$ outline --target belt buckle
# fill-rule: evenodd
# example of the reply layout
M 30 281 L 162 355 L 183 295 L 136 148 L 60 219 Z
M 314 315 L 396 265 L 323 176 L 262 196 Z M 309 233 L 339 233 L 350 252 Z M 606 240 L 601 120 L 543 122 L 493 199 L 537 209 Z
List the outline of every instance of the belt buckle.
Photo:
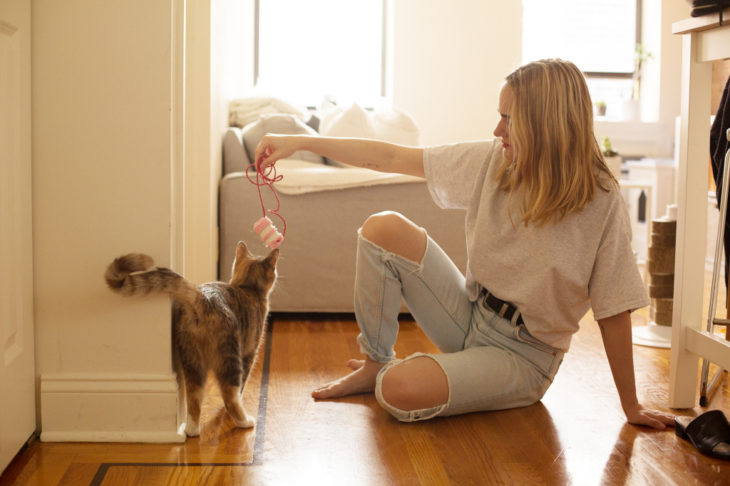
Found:
M 496 312 L 496 310 L 492 308 L 489 304 L 488 300 L 490 295 L 491 295 L 489 291 L 485 289 L 484 290 L 484 296 L 482 300 L 482 303 L 484 307 L 494 312 Z
M 483 305 L 487 308 L 501 317 L 505 317 L 505 315 L 509 310 L 509 304 L 506 302 L 498 298 L 493 296 L 489 291 L 485 289 L 484 291 L 485 293 L 483 301 Z M 497 309 L 490 305 L 489 298 L 491 296 L 501 304 L 501 308 Z
M 484 289 L 483 305 L 487 308 L 501 317 L 507 318 L 507 315 L 511 309 L 513 310 L 509 318 L 510 321 L 516 326 L 521 317 L 521 312 L 515 307 L 509 303 L 495 297 L 494 298 L 500 302 L 501 306 L 499 310 L 496 309 L 491 306 L 488 301 L 488 297 L 493 296 L 487 289 Z

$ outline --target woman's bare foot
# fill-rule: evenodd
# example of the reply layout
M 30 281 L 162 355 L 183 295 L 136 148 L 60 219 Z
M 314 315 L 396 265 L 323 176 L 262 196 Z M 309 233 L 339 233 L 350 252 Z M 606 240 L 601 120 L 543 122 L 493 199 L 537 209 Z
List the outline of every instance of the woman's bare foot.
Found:
M 346 365 L 351 368 L 353 372 L 341 378 L 326 384 L 316 389 L 312 393 L 312 397 L 318 399 L 337 398 L 356 394 L 372 392 L 374 391 L 377 374 L 384 365 L 369 358 L 363 360 L 350 359 Z

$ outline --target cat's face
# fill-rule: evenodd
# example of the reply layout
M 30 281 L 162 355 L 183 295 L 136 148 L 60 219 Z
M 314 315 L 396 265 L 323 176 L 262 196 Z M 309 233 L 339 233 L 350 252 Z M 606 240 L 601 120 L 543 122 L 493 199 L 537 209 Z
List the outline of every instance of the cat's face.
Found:
M 240 241 L 237 245 L 236 250 L 236 257 L 233 263 L 232 275 L 230 283 L 236 286 L 258 288 L 268 293 L 272 289 L 276 279 L 276 264 L 278 260 L 279 253 L 278 249 L 272 250 L 269 255 L 263 258 L 257 258 L 250 254 L 247 247 L 244 242 Z

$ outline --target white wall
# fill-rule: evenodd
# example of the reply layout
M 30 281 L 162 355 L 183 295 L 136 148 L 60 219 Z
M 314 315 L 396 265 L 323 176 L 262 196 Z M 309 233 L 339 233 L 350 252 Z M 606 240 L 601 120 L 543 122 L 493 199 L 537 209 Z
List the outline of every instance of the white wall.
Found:
M 169 301 L 165 296 L 126 300 L 106 289 L 102 276 L 106 265 L 118 255 L 136 250 L 151 254 L 159 266 L 169 266 L 198 283 L 215 279 L 217 255 L 217 192 L 221 169 L 221 138 L 227 125 L 229 100 L 242 96 L 252 81 L 252 66 L 246 54 L 252 52 L 253 30 L 245 22 L 253 0 L 182 1 L 149 2 L 141 0 L 108 2 L 39 0 L 33 3 L 33 163 L 36 342 L 43 440 L 104 440 L 183 441 L 177 387 L 171 370 Z
M 457 0 L 449 2 L 425 2 L 421 0 L 398 0 L 392 2 L 393 18 L 392 100 L 394 106 L 410 113 L 416 120 L 421 130 L 421 143 L 428 145 L 491 137 L 497 122 L 496 109 L 499 88 L 505 76 L 521 64 L 522 20 L 522 1 L 472 0 Z
M 43 440 L 179 440 L 176 387 L 170 364 L 170 330 L 169 303 L 165 297 L 126 300 L 108 290 L 102 277 L 106 266 L 115 256 L 135 250 L 151 254 L 159 265 L 168 266 L 174 258 L 172 237 L 180 223 L 178 212 L 171 205 L 173 192 L 178 191 L 173 174 L 182 172 L 180 130 L 175 76 L 180 70 L 179 48 L 181 1 L 118 0 L 114 2 L 35 0 L 32 5 L 32 119 L 34 282 L 37 371 L 40 377 Z

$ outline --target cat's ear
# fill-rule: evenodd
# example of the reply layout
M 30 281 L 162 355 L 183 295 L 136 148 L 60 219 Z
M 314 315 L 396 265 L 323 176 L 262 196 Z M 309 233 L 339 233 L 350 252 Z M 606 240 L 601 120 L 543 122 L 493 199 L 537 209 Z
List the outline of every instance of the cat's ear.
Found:
M 239 241 L 236 248 L 236 260 L 238 261 L 242 261 L 247 258 L 249 258 L 249 253 L 246 245 L 243 241 Z
M 270 254 L 266 257 L 265 261 L 270 264 L 270 265 L 275 266 L 278 260 L 279 254 L 279 249 L 275 249 L 270 252 Z

